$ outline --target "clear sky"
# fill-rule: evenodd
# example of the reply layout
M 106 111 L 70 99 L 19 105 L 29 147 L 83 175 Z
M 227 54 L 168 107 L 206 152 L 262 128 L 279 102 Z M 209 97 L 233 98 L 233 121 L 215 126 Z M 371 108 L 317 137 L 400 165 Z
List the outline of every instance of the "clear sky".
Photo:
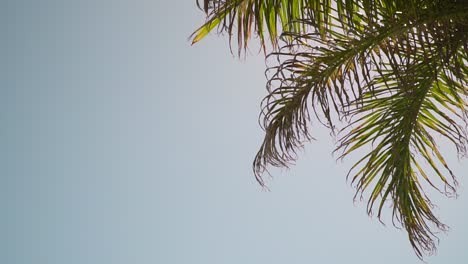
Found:
M 173 1 L 147 0 L 30 0 L 8 0 L 1 7 L 2 21 L 0 111 L 0 192 L 2 216 L 0 220 L 0 263 L 15 264 L 188 264 L 222 264 L 348 263 L 371 264 L 418 263 L 404 232 L 393 228 L 389 222 L 387 228 L 365 214 L 365 202 L 352 202 L 354 192 L 344 178 L 351 162 L 336 162 L 331 153 L 335 146 L 328 133 L 315 123 L 314 136 L 319 140 L 309 144 L 295 167 L 287 171 L 277 171 L 268 182 L 271 191 L 262 190 L 255 182 L 251 169 L 251 163 L 263 136 L 257 121 L 260 101 L 265 94 L 264 57 L 255 50 L 243 61 L 230 54 L 226 37 L 210 36 L 197 45 L 191 47 L 187 37 L 204 19 L 202 12 L 196 9 L 195 0 Z M 459 199 L 447 199 L 437 195 L 433 196 L 439 207 L 436 212 L 452 229 L 447 235 L 442 234 L 438 254 L 427 259 L 431 263 L 468 264 L 468 160 L 458 161 L 453 151 L 449 151 L 449 160 L 460 181 Z

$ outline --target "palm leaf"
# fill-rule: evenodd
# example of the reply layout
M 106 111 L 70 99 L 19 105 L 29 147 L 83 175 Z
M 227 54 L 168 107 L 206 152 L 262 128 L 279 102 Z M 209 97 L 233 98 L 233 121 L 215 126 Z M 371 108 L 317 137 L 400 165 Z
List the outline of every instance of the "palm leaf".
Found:
M 333 11 L 331 0 L 229 0 L 225 1 L 221 0 L 204 0 L 203 5 L 197 0 L 197 5 L 207 13 L 207 21 L 198 29 L 191 36 L 193 44 L 201 40 L 207 33 L 218 27 L 219 32 L 226 32 L 231 40 L 233 35 L 237 35 L 239 51 L 246 48 L 253 33 L 259 37 L 260 43 L 264 50 L 266 47 L 266 40 L 268 37 L 273 48 L 278 48 L 278 38 L 282 32 L 304 33 L 308 30 L 307 25 L 300 21 L 308 21 L 312 23 L 308 25 L 316 28 L 323 37 L 331 27 L 330 22 L 330 15 Z M 337 11 L 341 19 L 358 23 L 357 17 L 354 13 L 361 8 L 358 1 L 354 0 L 341 0 L 339 4 Z M 372 1 L 364 1 L 367 5 L 367 11 L 372 12 L 373 8 Z
M 395 224 L 399 223 L 406 229 L 411 244 L 419 257 L 435 250 L 435 233 L 430 227 L 446 231 L 446 227 L 432 212 L 432 204 L 422 189 L 421 180 L 440 190 L 433 182 L 434 176 L 442 181 L 446 195 L 455 192 L 456 181 L 431 134 L 440 134 L 454 144 L 460 155 L 465 152 L 466 132 L 461 124 L 466 124 L 466 96 L 467 92 L 466 47 L 467 33 L 466 28 L 467 8 L 454 8 L 441 11 L 434 10 L 435 6 L 428 5 L 423 10 L 413 9 L 416 14 L 391 13 L 386 9 L 378 14 L 380 24 L 363 16 L 357 27 L 351 23 L 336 22 L 341 18 L 335 13 L 330 15 L 335 29 L 324 37 L 318 32 L 306 34 L 286 33 L 295 40 L 293 45 L 287 42 L 281 51 L 271 54 L 278 57 L 280 64 L 271 68 L 275 72 L 270 78 L 270 92 L 263 102 L 263 126 L 266 132 L 264 141 L 255 159 L 254 168 L 258 181 L 264 185 L 262 174 L 268 166 L 288 166 L 295 160 L 297 151 L 304 142 L 312 138 L 308 127 L 311 120 L 309 110 L 314 109 L 318 117 L 324 116 L 326 125 L 334 129 L 333 116 L 349 118 L 353 120 L 346 130 L 348 134 L 341 138 L 339 149 L 343 151 L 343 157 L 359 149 L 371 145 L 373 149 L 353 166 L 352 182 L 356 184 L 357 192 L 362 193 L 371 187 L 367 213 L 372 214 L 376 210 L 380 219 L 385 203 L 391 202 Z M 426 163 L 433 173 L 429 173 L 422 163 Z
M 216 28 L 222 33 L 237 37 L 239 52 L 247 47 L 252 36 L 257 36 L 264 51 L 268 38 L 274 50 L 266 59 L 276 58 L 278 62 L 268 68 L 268 94 L 262 102 L 261 123 L 265 131 L 265 137 L 253 165 L 256 180 L 265 187 L 263 175 L 269 166 L 286 167 L 294 162 L 303 143 L 313 139 L 310 127 L 313 115 L 335 133 L 336 119 L 350 121 L 342 131 L 338 147 L 342 159 L 358 150 L 368 150 L 352 167 L 348 176 L 357 189 L 356 195 L 369 195 L 367 211 L 371 215 L 376 214 L 382 221 L 385 204 L 391 205 L 393 223 L 404 228 L 418 257 L 435 252 L 436 246 L 436 231 L 448 229 L 434 214 L 433 205 L 424 191 L 425 183 L 447 195 L 455 195 L 456 179 L 438 148 L 434 135 L 438 135 L 452 143 L 460 156 L 466 153 L 468 116 L 467 108 L 468 48 L 468 5 L 463 1 L 449 0 L 206 0 L 197 4 L 207 13 L 207 22 L 191 35 L 194 44 Z

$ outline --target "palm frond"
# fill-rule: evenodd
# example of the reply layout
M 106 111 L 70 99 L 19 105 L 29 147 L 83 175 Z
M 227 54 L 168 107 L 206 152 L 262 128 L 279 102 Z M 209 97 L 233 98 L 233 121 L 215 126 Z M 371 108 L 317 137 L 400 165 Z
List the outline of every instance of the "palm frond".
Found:
M 433 205 L 423 189 L 426 184 L 447 195 L 456 194 L 456 179 L 436 144 L 435 134 L 452 143 L 460 156 L 466 154 L 468 117 L 467 103 L 468 87 L 468 6 L 465 1 L 454 0 L 217 0 L 197 1 L 198 6 L 206 12 L 208 21 L 191 35 L 194 44 L 215 29 L 237 39 L 239 53 L 246 48 L 252 36 L 258 36 L 261 46 L 265 51 L 268 38 L 274 50 L 267 58 L 276 58 L 278 62 L 267 70 L 269 79 L 267 87 L 269 93 L 262 102 L 260 121 L 265 131 L 265 138 L 254 160 L 253 169 L 258 182 L 265 187 L 263 175 L 269 166 L 286 167 L 295 161 L 298 151 L 306 141 L 313 139 L 310 127 L 313 115 L 334 132 L 336 118 L 350 122 L 343 130 L 337 150 L 343 158 L 359 150 L 369 150 L 352 167 L 348 176 L 357 189 L 356 196 L 369 195 L 367 212 L 383 220 L 383 209 L 386 204 L 391 205 L 393 223 L 404 228 L 418 257 L 435 252 L 436 246 L 436 231 L 448 229 L 434 214 Z
M 380 50 L 384 59 L 377 67 L 373 87 L 364 93 L 359 101 L 362 106 L 350 112 L 356 119 L 349 127 L 356 127 L 349 130 L 348 134 L 342 138 L 340 148 L 344 151 L 343 156 L 372 143 L 372 150 L 356 163 L 352 169 L 355 173 L 351 181 L 356 184 L 358 194 L 372 187 L 368 204 L 368 213 L 372 214 L 376 210 L 380 219 L 384 205 L 390 201 L 393 208 L 394 223 L 399 223 L 407 231 L 409 240 L 418 257 L 422 258 L 423 254 L 430 254 L 435 251 L 437 238 L 432 228 L 443 230 L 447 228 L 432 212 L 433 205 L 422 189 L 421 181 L 425 181 L 436 189 L 441 190 L 432 182 L 434 177 L 442 182 L 445 194 L 455 194 L 456 179 L 439 150 L 432 133 L 439 134 L 454 144 L 460 155 L 466 153 L 467 135 L 463 123 L 466 127 L 467 106 L 466 101 L 468 94 L 466 68 L 466 52 L 463 47 L 468 37 L 467 32 L 459 30 L 464 25 L 446 21 L 450 14 L 444 14 L 428 23 L 415 23 L 408 33 L 387 41 Z M 421 161 L 425 161 L 432 173 L 432 178 L 427 170 L 422 166 Z M 451 9 L 455 15 L 459 12 Z
M 312 139 L 307 127 L 310 120 L 309 110 L 313 110 L 321 122 L 330 128 L 334 128 L 333 116 L 341 116 L 346 107 L 354 100 L 360 98 L 364 87 L 372 87 L 371 81 L 373 74 L 371 66 L 376 63 L 374 57 L 381 56 L 374 51 L 381 45 L 385 45 L 385 40 L 392 36 L 397 36 L 410 28 L 402 22 L 389 24 L 385 27 L 370 26 L 366 21 L 361 20 L 359 24 L 368 26 L 363 28 L 355 28 L 350 24 L 345 24 L 337 13 L 331 13 L 329 22 L 336 27 L 334 31 L 329 33 L 325 40 L 318 31 L 306 34 L 286 33 L 287 38 L 293 39 L 293 43 L 284 45 L 279 52 L 273 52 L 269 57 L 277 57 L 280 65 L 270 67 L 267 72 L 273 72 L 267 86 L 270 94 L 262 101 L 262 113 L 261 117 L 266 134 L 262 145 L 254 161 L 254 170 L 258 180 L 262 183 L 261 176 L 268 165 L 280 167 L 288 166 L 295 160 L 296 150 L 302 146 L 302 142 Z M 306 24 L 311 22 L 301 21 Z
M 297 151 L 304 142 L 312 138 L 309 128 L 311 109 L 325 116 L 327 126 L 333 129 L 333 114 L 353 119 L 347 130 L 348 134 L 342 138 L 339 149 L 343 151 L 343 157 L 365 146 L 372 145 L 372 150 L 358 161 L 352 169 L 355 173 L 352 179 L 359 194 L 372 187 L 368 204 L 368 213 L 372 214 L 376 210 L 380 219 L 384 205 L 389 202 L 392 206 L 394 221 L 403 226 L 418 257 L 435 250 L 435 233 L 431 227 L 445 231 L 446 227 L 432 212 L 433 206 L 421 187 L 421 180 L 440 190 L 433 181 L 434 175 L 442 181 L 445 194 L 455 193 L 455 178 L 439 150 L 432 134 L 439 134 L 453 143 L 460 154 L 465 153 L 467 135 L 462 124 L 466 124 L 467 67 L 466 53 L 468 8 L 460 6 L 436 11 L 437 5 L 427 5 L 421 10 L 414 8 L 414 14 L 392 13 L 384 8 L 377 15 L 379 21 L 361 16 L 358 27 L 352 22 L 344 23 L 336 12 L 331 14 L 330 22 L 335 28 L 324 37 L 318 32 L 304 34 L 286 33 L 294 40 L 292 45 L 288 41 L 280 52 L 271 54 L 278 57 L 280 64 L 271 68 L 275 72 L 270 78 L 269 95 L 264 99 L 262 115 L 265 139 L 254 161 L 254 170 L 258 181 L 264 186 L 262 175 L 268 165 L 284 167 L 295 160 Z M 434 172 L 431 176 L 422 161 Z
M 361 9 L 360 1 L 352 0 L 344 0 L 338 1 L 338 9 L 333 9 L 331 0 L 229 0 L 225 1 L 221 0 L 204 0 L 203 5 L 197 0 L 197 5 L 207 13 L 207 21 L 191 35 L 193 44 L 199 41 L 215 28 L 218 28 L 219 32 L 226 32 L 231 40 L 232 36 L 236 34 L 239 51 L 248 47 L 248 42 L 253 35 L 257 35 L 264 50 L 268 39 L 275 50 L 278 46 L 278 38 L 282 32 L 305 33 L 308 29 L 305 24 L 299 21 L 309 21 L 311 26 L 315 29 L 323 36 L 331 29 L 330 18 L 331 12 L 338 12 L 338 14 L 343 21 L 359 23 L 359 16 L 354 14 Z M 371 1 L 363 1 L 367 8 L 366 11 L 371 14 L 375 8 Z
M 372 150 L 356 163 L 352 169 L 355 173 L 351 181 L 356 184 L 358 194 L 372 187 L 368 205 L 368 213 L 372 214 L 376 207 L 380 219 L 385 202 L 391 202 L 394 220 L 402 225 L 408 233 L 409 239 L 418 256 L 422 258 L 422 253 L 430 253 L 435 250 L 434 233 L 431 229 L 430 224 L 441 230 L 446 230 L 446 226 L 440 222 L 431 210 L 432 204 L 422 189 L 420 181 L 425 181 L 438 190 L 427 170 L 421 164 L 422 159 L 432 170 L 434 175 L 442 181 L 446 194 L 454 193 L 456 182 L 453 174 L 440 152 L 434 139 L 429 131 L 438 133 L 454 143 L 459 153 L 465 153 L 466 137 L 462 120 L 456 120 L 453 116 L 466 116 L 465 104 L 461 104 L 452 98 L 443 97 L 440 91 L 449 90 L 458 96 L 467 96 L 467 89 L 461 85 L 449 85 L 442 80 L 448 77 L 442 66 L 435 73 L 429 65 L 437 64 L 440 58 L 436 56 L 429 61 L 413 62 L 388 71 L 385 75 L 376 78 L 377 87 L 363 95 L 362 106 L 353 113 L 359 119 L 350 126 L 355 126 L 340 142 L 345 155 L 372 143 Z M 450 107 L 457 114 L 452 116 L 445 113 Z M 398 81 L 389 81 L 389 76 L 393 79 L 396 74 L 400 76 Z M 444 168 L 450 176 L 448 179 L 439 166 Z

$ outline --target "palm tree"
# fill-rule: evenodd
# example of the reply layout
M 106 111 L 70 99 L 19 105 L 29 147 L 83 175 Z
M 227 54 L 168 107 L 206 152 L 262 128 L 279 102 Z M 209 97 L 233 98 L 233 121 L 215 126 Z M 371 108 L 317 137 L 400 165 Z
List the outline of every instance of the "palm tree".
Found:
M 263 174 L 269 166 L 286 167 L 292 164 L 304 142 L 311 140 L 310 123 L 312 117 L 318 118 L 323 124 L 339 135 L 337 150 L 341 159 L 356 150 L 364 154 L 350 170 L 348 177 L 357 190 L 356 196 L 368 196 L 367 212 L 371 215 L 375 213 L 381 220 L 384 205 L 390 204 L 394 225 L 403 227 L 418 258 L 436 251 L 436 231 L 448 229 L 433 213 L 433 205 L 423 189 L 430 186 L 447 195 L 455 194 L 456 179 L 439 150 L 434 136 L 438 135 L 452 143 L 459 155 L 465 155 L 468 137 L 465 128 L 468 124 L 467 98 L 468 90 L 468 2 L 463 0 L 218 0 L 206 0 L 196 3 L 207 13 L 207 22 L 192 34 L 194 44 L 214 29 L 227 33 L 230 39 L 237 38 L 239 54 L 246 51 L 250 39 L 256 35 L 265 53 L 270 50 L 268 57 L 277 58 L 278 64 L 268 67 L 269 79 L 267 84 L 268 94 L 263 101 L 261 119 L 266 135 L 253 164 L 254 172 L 259 183 L 264 186 Z M 345 121 L 345 126 L 339 130 L 335 124 L 337 120 Z

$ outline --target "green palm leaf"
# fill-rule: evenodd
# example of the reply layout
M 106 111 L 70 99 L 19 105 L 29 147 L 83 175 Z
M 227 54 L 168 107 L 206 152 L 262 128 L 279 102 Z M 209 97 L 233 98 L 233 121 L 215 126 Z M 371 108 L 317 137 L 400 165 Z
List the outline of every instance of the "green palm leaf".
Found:
M 226 32 L 231 40 L 232 35 L 237 35 L 239 50 L 246 48 L 253 33 L 259 37 L 261 46 L 265 49 L 267 36 L 274 49 L 278 46 L 278 38 L 282 31 L 288 32 L 303 33 L 307 31 L 306 25 L 300 21 L 307 21 L 312 22 L 314 27 L 323 35 L 331 28 L 330 19 L 330 15 L 335 9 L 343 20 L 358 22 L 355 12 L 360 9 L 359 1 L 351 0 L 347 0 L 339 1 L 338 9 L 332 8 L 332 0 L 230 0 L 226 1 L 220 0 L 203 0 L 203 7 L 197 0 L 197 4 L 207 13 L 207 21 L 198 29 L 192 35 L 192 44 L 198 42 L 216 27 L 222 32 Z M 368 7 L 367 12 L 373 11 L 371 1 L 364 1 Z
M 425 162 L 443 184 L 447 194 L 455 192 L 455 178 L 437 147 L 431 134 L 438 133 L 453 143 L 460 154 L 465 153 L 466 133 L 462 124 L 466 124 L 466 51 L 464 46 L 467 40 L 466 23 L 467 8 L 446 9 L 436 13 L 430 5 L 414 14 L 391 13 L 385 7 L 377 15 L 380 23 L 362 16 L 358 27 L 350 23 L 337 22 L 341 17 L 335 13 L 330 14 L 330 24 L 334 25 L 335 30 L 327 34 L 325 39 L 319 32 L 309 34 L 286 33 L 294 40 L 292 44 L 287 43 L 281 51 L 272 54 L 280 59 L 280 65 L 270 68 L 275 72 L 270 79 L 270 83 L 280 83 L 275 87 L 270 87 L 270 93 L 263 102 L 263 117 L 266 136 L 254 163 L 257 180 L 263 185 L 262 173 L 269 166 L 287 166 L 295 160 L 297 149 L 301 147 L 303 142 L 313 138 L 309 132 L 310 109 L 314 109 L 318 117 L 325 117 L 326 126 L 334 128 L 333 116 L 353 119 L 338 149 L 343 151 L 343 157 L 359 149 L 373 145 L 372 150 L 353 167 L 354 174 L 352 181 L 360 194 L 371 187 L 367 213 L 372 214 L 375 209 L 380 219 L 384 205 L 389 202 L 393 209 L 394 221 L 405 228 L 412 246 L 419 257 L 435 250 L 435 237 L 431 226 L 441 230 L 447 229 L 432 212 L 432 205 L 421 186 L 421 180 L 440 190 L 433 182 L 433 178 L 421 162 Z M 448 172 L 449 179 L 443 171 Z
M 257 181 L 264 187 L 263 174 L 269 166 L 286 167 L 293 163 L 303 143 L 313 138 L 309 128 L 313 116 L 335 132 L 336 119 L 349 121 L 348 125 L 343 129 L 337 149 L 343 158 L 357 151 L 367 151 L 350 170 L 350 179 L 357 189 L 356 195 L 369 195 L 367 212 L 383 220 L 383 208 L 387 203 L 392 209 L 393 224 L 404 228 L 418 257 L 435 252 L 436 246 L 436 231 L 448 229 L 433 213 L 433 205 L 423 189 L 426 184 L 447 195 L 455 195 L 456 179 L 438 147 L 434 135 L 438 135 L 453 144 L 459 155 L 466 154 L 468 115 L 467 106 L 468 84 L 468 6 L 465 1 L 393 0 L 370 1 L 342 0 L 331 1 L 323 0 L 235 0 L 227 1 L 205 0 L 203 7 L 209 19 L 193 36 L 195 43 L 216 27 L 232 36 L 236 25 L 239 50 L 244 49 L 253 33 L 258 36 L 264 49 L 267 36 L 276 50 L 266 58 L 276 58 L 278 63 L 269 67 L 268 94 L 262 102 L 261 124 L 265 130 L 265 137 L 253 165 Z

